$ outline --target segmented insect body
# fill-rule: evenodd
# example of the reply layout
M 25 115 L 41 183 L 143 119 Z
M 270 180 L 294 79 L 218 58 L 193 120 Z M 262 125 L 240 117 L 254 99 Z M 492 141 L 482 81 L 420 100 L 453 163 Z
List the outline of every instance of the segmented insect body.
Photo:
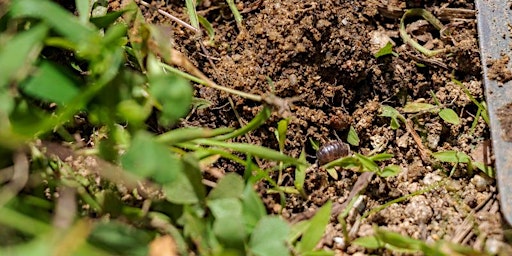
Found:
M 323 165 L 339 158 L 346 156 L 350 154 L 350 149 L 349 145 L 341 141 L 330 141 L 318 149 L 317 154 L 316 152 L 317 159 L 319 166 Z

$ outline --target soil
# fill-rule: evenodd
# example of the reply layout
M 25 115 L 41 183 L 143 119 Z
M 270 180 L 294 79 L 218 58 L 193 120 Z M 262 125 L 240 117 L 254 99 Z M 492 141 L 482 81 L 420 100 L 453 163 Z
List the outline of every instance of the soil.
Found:
M 511 80 L 512 80 L 512 72 L 507 66 L 509 61 L 509 57 L 507 56 L 503 56 L 502 58 L 495 60 L 488 60 L 487 64 L 489 68 L 488 77 L 489 79 L 498 81 L 501 84 L 505 83 Z
M 206 34 L 199 38 L 192 32 L 158 13 L 155 8 L 140 7 L 148 22 L 168 27 L 172 31 L 176 49 L 187 56 L 204 74 L 219 85 L 258 95 L 274 94 L 279 97 L 293 99 L 284 152 L 297 158 L 304 147 L 312 164 L 316 161 L 312 140 L 323 144 L 339 138 L 345 142 L 350 125 L 354 128 L 360 139 L 359 145 L 350 147 L 352 151 L 365 155 L 384 152 L 394 154 L 392 159 L 381 163 L 381 167 L 392 164 L 399 165 L 403 171 L 395 177 L 384 178 L 374 175 L 363 194 L 363 200 L 350 213 L 346 221 L 351 239 L 372 234 L 374 225 L 431 243 L 442 239 L 492 253 L 507 250 L 504 235 L 505 224 L 500 214 L 495 180 L 478 171 L 471 171 L 466 164 L 441 163 L 431 156 L 432 152 L 452 150 L 466 153 L 476 160 L 490 165 L 489 154 L 489 127 L 482 118 L 475 120 L 477 108 L 459 85 L 451 80 L 456 79 L 479 101 L 484 100 L 482 79 L 473 2 L 468 0 L 424 1 L 383 1 L 373 0 L 357 1 L 303 0 L 271 1 L 257 0 L 235 1 L 243 17 L 242 25 L 238 27 L 225 1 L 205 0 L 198 7 L 198 13 L 212 23 L 216 33 L 212 44 Z M 269 211 L 290 220 L 306 212 L 312 212 L 329 200 L 340 203 L 345 202 L 360 174 L 349 170 L 338 170 L 337 180 L 318 166 L 308 173 L 305 187 L 308 197 L 287 193 L 284 208 L 280 207 L 280 197 L 267 192 L 269 185 L 262 182 L 257 186 Z M 194 110 L 181 125 L 209 127 L 239 127 L 252 119 L 262 107 L 260 103 L 206 87 L 196 86 L 195 96 L 210 102 L 209 108 Z M 402 42 L 399 33 L 399 22 L 405 8 L 422 7 L 439 17 L 451 34 L 445 37 L 423 20 L 407 20 L 407 31 L 416 41 L 430 49 L 448 49 L 446 53 L 428 58 Z M 334 216 L 319 247 L 333 249 L 338 254 L 372 253 L 394 255 L 394 251 L 373 251 L 343 242 L 341 225 Z M 279 148 L 274 132 L 282 116 L 276 111 L 265 125 L 245 137 L 236 138 L 241 142 L 248 142 L 275 149 Z M 445 122 L 437 113 L 427 112 L 405 114 L 402 107 L 413 102 L 428 103 L 452 109 L 460 118 L 460 124 Z M 188 22 L 182 1 L 152 1 L 152 5 Z M 381 116 L 381 105 L 392 106 L 405 116 L 408 124 L 400 123 L 399 129 L 391 129 L 390 118 Z M 426 192 L 389 206 L 363 219 L 361 215 L 388 202 L 430 187 Z M 243 172 L 240 166 L 228 161 L 219 161 L 213 168 L 227 172 Z M 373 55 L 389 41 L 395 53 L 377 58 Z M 285 170 L 282 186 L 293 186 L 294 169 Z M 270 167 L 271 163 L 262 162 L 263 167 Z

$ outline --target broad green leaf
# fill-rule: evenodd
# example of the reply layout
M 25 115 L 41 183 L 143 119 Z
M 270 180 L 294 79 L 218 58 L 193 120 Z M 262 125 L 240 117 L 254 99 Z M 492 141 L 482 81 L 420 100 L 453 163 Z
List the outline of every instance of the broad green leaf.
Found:
M 315 215 L 310 221 L 311 223 L 307 230 L 304 233 L 301 240 L 297 246 L 297 252 L 304 253 L 308 252 L 313 251 L 316 246 L 320 240 L 323 236 L 331 215 L 332 202 L 328 201 L 325 205 L 320 208 Z
M 66 105 L 76 97 L 81 91 L 76 87 L 75 82 L 65 75 L 66 72 L 48 61 L 43 61 L 35 71 L 35 73 L 26 82 L 19 85 L 20 89 L 26 94 L 43 101 L 50 102 L 54 102 L 61 106 Z
M 218 182 L 216 187 L 212 190 L 208 196 L 208 200 L 212 200 L 224 198 L 241 198 L 244 188 L 244 180 L 238 175 L 234 173 L 230 173 L 226 175 Z
M 166 193 L 166 198 L 171 202 L 178 204 L 190 204 L 197 203 L 204 200 L 206 192 L 205 187 L 202 183 L 202 175 L 198 165 L 198 159 L 193 158 L 191 154 L 187 154 L 182 157 L 184 165 L 184 171 L 177 173 L 177 177 L 171 182 L 164 186 L 164 189 Z
M 98 223 L 92 232 L 88 239 L 91 244 L 99 248 L 117 255 L 128 255 L 139 256 L 147 255 L 148 251 L 148 245 L 152 238 L 149 232 L 116 222 L 112 221 L 110 222 L 102 223 Z
M 223 198 L 221 199 L 211 200 L 207 202 L 207 204 L 215 218 L 213 226 L 213 230 L 216 236 L 217 237 L 230 248 L 235 248 L 242 249 L 247 235 L 242 214 L 242 204 L 239 199 L 231 198 Z
M 163 145 L 155 141 L 154 137 L 148 133 L 142 132 L 138 132 L 135 136 L 129 149 L 121 158 L 121 163 L 126 170 L 138 175 L 138 176 L 152 178 L 163 185 L 173 180 L 177 175 L 177 173 L 183 172 L 183 165 L 179 159 L 175 156 Z
M 404 117 L 395 109 L 391 107 L 386 105 L 382 105 L 381 108 L 382 112 L 380 116 L 389 117 L 391 118 L 391 128 L 396 130 L 397 129 L 400 127 L 398 118 L 399 119 L 404 120 Z
M 394 108 L 386 105 L 382 105 L 381 108 L 382 112 L 380 116 L 391 117 L 396 117 L 401 114 Z
M 41 24 L 18 34 L 11 39 L 4 45 L 0 45 L 0 74 L 0 90 L 4 89 L 10 81 L 20 81 L 27 75 L 31 68 L 33 63 L 37 58 L 42 47 L 42 43 L 48 32 L 49 28 L 45 24 Z
M 357 134 L 357 133 L 352 125 L 351 125 L 348 133 L 347 140 L 348 143 L 354 146 L 359 146 L 360 140 Z
M 162 112 L 160 116 L 160 121 L 162 125 L 167 126 L 174 124 L 180 118 L 184 116 L 189 112 L 192 100 L 193 92 L 191 85 L 187 80 L 175 75 L 160 75 L 156 76 L 150 76 L 150 93 L 162 106 Z
M 360 237 L 351 242 L 353 243 L 352 244 L 358 245 L 369 249 L 377 249 L 383 247 L 384 245 L 377 237 L 373 236 L 367 236 L 365 237 Z
M 287 241 L 289 244 L 293 244 L 296 240 L 300 238 L 303 233 L 310 227 L 311 223 L 309 220 L 304 220 L 293 224 L 289 233 L 287 237 Z
M 379 176 L 384 177 L 392 177 L 397 175 L 402 171 L 400 166 L 396 165 L 389 165 L 385 167 L 378 173 Z
M 424 111 L 431 111 L 435 109 L 437 107 L 433 105 L 432 104 L 416 102 L 411 102 L 413 103 L 407 103 L 404 107 L 403 109 L 404 113 L 416 113 Z
M 286 238 L 289 232 L 290 228 L 286 222 L 279 218 L 274 216 L 266 216 L 259 221 L 252 234 L 249 243 L 249 248 L 251 252 L 255 255 L 260 256 L 272 256 L 291 255 L 286 244 L 285 245 Z
M 193 186 L 186 176 L 185 174 L 178 174 L 173 182 L 171 182 L 164 186 L 164 189 L 167 200 L 173 203 L 180 204 L 191 204 L 199 202 L 199 199 L 195 191 Z
M 12 2 L 11 9 L 11 14 L 15 17 L 28 17 L 41 19 L 48 23 L 52 28 L 60 34 L 66 37 L 77 44 L 88 42 L 94 37 L 98 35 L 97 33 L 90 24 L 84 24 L 80 23 L 79 19 L 66 10 L 55 3 L 47 0 L 18 0 Z
M 392 54 L 392 55 L 397 56 L 398 56 L 398 54 L 394 52 L 393 53 L 392 47 L 393 49 L 393 45 L 392 43 L 388 41 L 386 45 L 383 47 L 376 53 L 374 55 L 375 58 L 379 58 L 379 57 Z
M 467 163 L 470 161 L 470 157 L 462 152 L 456 151 L 443 151 L 439 152 L 436 152 L 431 155 L 440 161 L 444 162 L 457 163 Z
M 456 112 L 451 109 L 447 108 L 443 108 L 445 109 L 440 110 L 439 115 L 443 120 L 449 123 L 456 125 L 460 124 L 460 120 Z
M 183 213 L 179 220 L 178 219 L 179 225 L 183 225 L 183 236 L 186 238 L 190 238 L 198 247 L 199 252 L 203 251 L 207 251 L 208 244 L 205 238 L 207 234 L 207 229 L 209 229 L 207 222 L 208 220 L 201 215 L 200 211 L 195 207 L 191 205 L 184 205 L 183 208 Z
M 148 118 L 151 113 L 152 109 L 140 104 L 136 101 L 132 99 L 127 99 L 129 100 L 124 100 L 118 103 L 116 107 L 117 113 L 120 117 L 131 125 L 136 126 L 144 122 Z
M 392 117 L 391 119 L 391 123 L 390 124 L 391 128 L 395 130 L 399 128 L 400 126 L 400 125 L 397 118 L 396 117 Z
M 250 233 L 256 225 L 260 219 L 267 215 L 266 210 L 260 196 L 254 191 L 253 187 L 249 184 L 245 188 L 242 199 L 243 213 L 244 220 L 246 228 Z

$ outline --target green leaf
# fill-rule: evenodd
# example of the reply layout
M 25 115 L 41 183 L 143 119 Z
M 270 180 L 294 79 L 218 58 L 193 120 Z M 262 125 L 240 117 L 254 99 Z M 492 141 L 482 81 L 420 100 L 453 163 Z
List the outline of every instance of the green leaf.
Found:
M 164 186 L 164 190 L 166 195 L 167 200 L 173 203 L 178 204 L 191 204 L 199 202 L 199 198 L 195 191 L 194 187 L 190 181 L 185 174 L 179 173 L 175 178 L 173 182 L 171 182 Z
M 251 155 L 271 160 L 280 161 L 285 163 L 300 164 L 306 164 L 305 162 L 301 161 L 277 151 L 261 146 L 244 143 L 230 143 L 206 139 L 197 139 L 196 142 L 200 144 L 204 144 L 206 145 L 223 147 Z
M 403 249 L 415 250 L 419 250 L 424 243 L 422 241 L 411 238 L 400 234 L 395 232 L 388 231 L 381 229 L 376 229 L 376 235 L 378 239 L 387 244 Z
M 236 22 L 239 27 L 241 26 L 242 18 L 241 14 L 240 13 L 237 8 L 236 3 L 235 5 L 234 0 L 226 0 L 231 11 L 232 12 Z
M 53 2 L 45 0 L 19 0 L 13 2 L 11 6 L 11 14 L 15 17 L 28 17 L 41 19 L 48 23 L 52 28 L 60 34 L 66 37 L 75 43 L 78 44 L 90 41 L 93 37 L 98 35 L 92 26 L 87 26 L 90 24 L 84 24 L 80 23 L 79 19 L 63 8 Z
M 295 174 L 294 185 L 301 194 L 301 195 L 305 197 L 307 195 L 304 191 L 304 186 L 306 175 L 307 165 L 297 165 L 296 169 L 295 170 Z M 305 148 L 303 148 L 300 157 L 299 155 L 299 160 L 306 161 L 306 157 Z
M 196 6 L 197 2 L 194 0 L 185 0 L 187 12 L 190 22 L 190 23 L 194 28 L 199 29 L 199 25 L 198 16 L 196 10 Z
M 289 232 L 290 228 L 286 222 L 277 217 L 273 216 L 266 216 L 259 221 L 251 236 L 249 243 L 249 247 L 251 252 L 255 255 L 260 256 L 271 256 L 290 255 L 290 251 L 285 243 L 287 235 Z
M 48 32 L 49 28 L 44 23 L 31 28 L 30 30 L 22 32 L 18 34 L 8 41 L 7 41 L 5 45 L 0 45 L 0 74 L 0 90 L 4 89 L 10 81 L 21 81 L 28 74 L 42 47 L 42 43 Z
M 451 109 L 447 108 L 443 108 L 439 113 L 439 116 L 445 121 L 452 124 L 456 125 L 460 124 L 460 120 L 456 112 Z
M 304 220 L 302 221 L 301 221 L 292 225 L 291 229 L 287 237 L 287 241 L 289 244 L 293 244 L 296 240 L 300 238 L 303 233 L 308 229 L 311 224 L 312 223 L 308 220 Z
M 187 80 L 175 75 L 160 75 L 156 76 L 150 76 L 150 93 L 162 106 L 162 112 L 160 118 L 161 125 L 168 126 L 174 124 L 180 118 L 184 116 L 189 112 L 192 100 L 193 92 L 191 85 Z
M 361 163 L 356 157 L 352 156 L 348 156 L 343 158 L 335 160 L 323 166 L 326 168 L 330 168 L 334 166 L 340 166 L 340 167 L 348 169 L 361 166 Z
M 464 153 L 463 152 L 453 151 L 443 151 L 439 152 L 436 152 L 431 155 L 440 161 L 444 162 L 457 163 L 467 163 L 471 161 L 470 157 Z
M 288 118 L 278 121 L 277 136 L 279 143 L 279 148 L 282 153 L 284 150 L 284 146 L 286 139 L 286 134 L 288 127 L 289 119 Z
M 192 154 L 187 154 L 182 157 L 184 165 L 183 171 L 177 173 L 177 175 L 175 179 L 167 184 L 164 188 L 166 194 L 166 198 L 171 202 L 178 204 L 190 204 L 197 203 L 204 200 L 206 192 L 205 187 L 202 183 L 202 175 L 198 165 L 198 159 L 192 157 Z
M 200 15 L 197 16 L 199 22 L 206 30 L 209 37 L 209 41 L 212 43 L 213 43 L 215 35 L 215 32 L 213 27 L 211 23 L 204 17 Z
M 493 168 L 491 166 L 487 166 L 483 163 L 479 162 L 473 162 L 473 165 L 477 167 L 479 169 L 484 173 L 489 176 L 489 177 L 494 178 L 495 175 L 494 172 Z
M 326 168 L 326 170 L 330 177 L 331 176 L 334 180 L 338 180 L 339 176 L 338 178 L 338 173 L 335 168 Z
M 212 190 L 208 196 L 208 200 L 212 200 L 224 198 L 241 198 L 244 188 L 244 181 L 238 174 L 230 173 L 226 175 L 218 182 L 216 187 Z
M 390 165 L 385 167 L 377 174 L 380 176 L 385 178 L 386 177 L 392 177 L 397 175 L 402 171 L 400 166 L 396 165 Z
M 266 209 L 260 197 L 254 190 L 250 183 L 246 185 L 242 198 L 243 214 L 245 225 L 248 231 L 251 232 L 258 222 L 262 218 L 267 215 Z
M 404 120 L 406 119 L 395 109 L 391 107 L 386 105 L 382 105 L 381 107 L 382 113 L 380 116 L 389 117 L 391 118 L 391 128 L 395 130 L 399 128 L 400 127 L 398 118 L 399 119 Z
M 217 136 L 225 134 L 233 131 L 233 129 L 224 127 L 213 129 L 193 127 L 185 127 L 181 128 L 175 129 L 157 136 L 157 141 L 168 144 L 172 145 L 189 141 L 194 139 L 201 138 L 208 138 Z
M 65 70 L 63 70 L 48 61 L 43 61 L 39 66 L 32 77 L 25 83 L 20 84 L 20 89 L 26 94 L 38 99 L 48 102 L 54 102 L 62 106 L 72 101 L 80 92 L 73 81 L 65 75 Z
M 106 28 L 111 25 L 120 17 L 129 10 L 119 10 L 121 11 L 116 11 L 110 12 L 104 15 L 96 17 L 93 17 L 89 20 L 98 28 Z
M 242 214 L 242 205 L 239 199 L 231 198 L 224 198 L 209 201 L 207 203 L 215 219 L 213 226 L 213 231 L 218 238 L 229 247 L 232 248 L 242 249 L 245 239 L 247 235 Z
M 398 54 L 394 52 L 393 53 L 392 47 L 393 49 L 393 45 L 392 43 L 388 41 L 386 45 L 383 47 L 376 53 L 374 55 L 375 58 L 378 58 L 382 56 L 389 55 L 391 54 L 395 56 L 395 57 L 399 55 Z
M 148 245 L 152 238 L 152 237 L 148 232 L 141 229 L 137 229 L 120 223 L 111 221 L 111 222 L 97 224 L 87 240 L 92 244 L 97 247 L 118 255 L 129 255 L 138 256 L 147 255 L 148 251 Z
M 137 126 L 137 124 L 141 124 L 148 118 L 151 113 L 152 109 L 140 104 L 133 99 L 127 99 L 129 100 L 124 100 L 118 103 L 116 107 L 117 113 L 120 117 L 131 125 Z
M 358 245 L 369 249 L 378 249 L 383 247 L 384 245 L 385 244 L 381 243 L 379 239 L 375 236 L 367 236 L 365 237 L 360 237 L 351 242 L 353 243 L 352 244 Z
M 408 103 L 404 106 L 403 111 L 405 113 L 416 113 L 426 111 L 432 112 L 437 108 L 434 105 L 426 103 L 412 102 L 413 103 Z
M 125 169 L 141 177 L 149 177 L 162 184 L 165 184 L 173 180 L 177 174 L 183 172 L 183 165 L 179 159 L 175 156 L 162 144 L 156 142 L 153 136 L 144 132 L 138 132 L 135 136 L 129 149 L 121 158 L 121 163 Z
M 9 127 L 9 123 L 7 119 L 8 114 L 9 114 L 14 110 L 15 106 L 14 97 L 10 94 L 8 90 L 4 90 L 0 89 L 0 123 L 2 123 L 0 126 L 0 134 L 2 133 L 2 129 L 7 128 Z
M 357 133 L 352 125 L 351 125 L 348 133 L 347 140 L 348 143 L 354 146 L 359 146 L 360 140 L 357 134 Z
M 91 1 L 89 1 L 75 0 L 75 5 L 78 12 L 79 19 L 82 24 L 86 24 L 88 21 L 90 14 L 92 6 L 92 5 Z
M 380 153 L 382 154 L 378 154 L 368 157 L 373 161 L 383 161 L 391 159 L 394 155 L 393 154 L 385 153 Z
M 315 215 L 310 221 L 311 223 L 307 230 L 304 233 L 301 240 L 296 247 L 298 252 L 303 253 L 313 251 L 320 240 L 323 236 L 331 215 L 332 202 L 328 201 L 325 205 L 320 208 Z
M 365 169 L 372 172 L 378 172 L 379 168 L 377 164 L 370 158 L 365 156 L 358 153 L 355 153 L 354 156 L 359 160 L 363 167 Z

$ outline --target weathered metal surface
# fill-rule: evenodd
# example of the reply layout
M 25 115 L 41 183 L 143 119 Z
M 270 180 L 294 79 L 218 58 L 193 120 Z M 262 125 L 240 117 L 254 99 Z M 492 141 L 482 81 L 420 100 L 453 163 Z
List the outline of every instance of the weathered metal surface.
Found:
M 498 112 L 510 111 L 506 118 L 512 118 L 512 80 L 501 84 L 498 81 L 489 79 L 488 75 L 490 70 L 488 63 L 489 60 L 496 60 L 508 56 L 512 63 L 512 32 L 510 29 L 512 25 L 512 12 L 509 1 L 481 0 L 476 0 L 477 18 L 481 58 L 484 75 L 483 76 L 485 86 L 486 100 L 490 119 L 491 133 L 495 158 L 496 176 L 497 183 L 500 195 L 501 211 L 508 223 L 512 223 L 512 141 L 505 136 L 511 130 L 510 120 L 507 122 L 502 115 L 498 115 Z M 507 68 L 510 69 L 510 62 Z

